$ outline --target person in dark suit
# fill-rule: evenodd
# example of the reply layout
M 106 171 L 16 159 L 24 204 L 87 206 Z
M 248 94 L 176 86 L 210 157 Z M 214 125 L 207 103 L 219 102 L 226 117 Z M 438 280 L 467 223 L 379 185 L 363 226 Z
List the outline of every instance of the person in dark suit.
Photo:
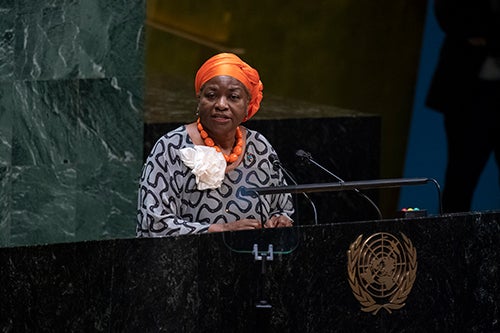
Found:
M 445 35 L 438 62 L 428 93 L 426 103 L 428 107 L 443 113 L 448 152 L 448 157 L 443 194 L 443 212 L 462 212 L 470 210 L 474 193 L 481 174 L 492 152 L 494 153 L 497 166 L 500 166 L 500 6 L 500 0 L 435 0 L 434 7 L 436 18 Z

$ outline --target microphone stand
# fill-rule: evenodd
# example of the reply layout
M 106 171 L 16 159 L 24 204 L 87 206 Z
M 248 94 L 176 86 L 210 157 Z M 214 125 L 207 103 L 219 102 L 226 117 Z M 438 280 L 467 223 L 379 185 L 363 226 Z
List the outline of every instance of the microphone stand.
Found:
M 274 256 L 273 251 L 273 246 L 269 244 L 269 248 L 267 253 L 263 253 L 259 252 L 257 244 L 254 244 L 253 252 L 254 256 L 254 261 L 261 261 L 261 267 L 260 271 L 258 285 L 259 283 L 258 292 L 258 300 L 255 304 L 255 308 L 256 318 L 255 322 L 257 331 L 262 333 L 271 332 L 270 328 L 270 323 L 272 312 L 272 305 L 267 301 L 265 296 L 266 282 L 266 271 L 267 273 L 266 265 L 267 261 L 273 261 Z
M 294 178 L 290 172 L 285 168 L 282 165 L 277 159 L 273 159 L 273 161 L 271 161 L 273 165 L 274 166 L 282 170 L 282 171 L 291 181 L 294 185 L 298 185 L 297 181 Z M 307 194 L 308 193 L 303 192 L 304 197 L 309 201 L 313 210 L 314 220 L 314 224 L 316 225 L 318 224 L 317 211 L 315 204 Z
M 320 164 L 315 161 L 310 155 L 306 153 L 307 156 L 299 156 L 302 157 L 311 163 L 315 165 L 336 179 L 341 183 L 345 183 L 343 179 L 342 179 L 332 172 L 324 167 Z M 377 212 L 378 218 L 380 220 L 384 219 L 383 218 L 382 214 L 379 208 L 368 196 L 361 192 L 356 188 L 353 189 L 353 190 L 367 200 Z

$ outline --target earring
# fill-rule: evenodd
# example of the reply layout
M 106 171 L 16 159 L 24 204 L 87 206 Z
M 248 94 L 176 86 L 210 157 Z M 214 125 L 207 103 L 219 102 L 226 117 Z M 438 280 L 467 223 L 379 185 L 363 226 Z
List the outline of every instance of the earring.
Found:
M 195 116 L 198 117 L 199 115 L 199 108 L 198 106 L 195 112 Z

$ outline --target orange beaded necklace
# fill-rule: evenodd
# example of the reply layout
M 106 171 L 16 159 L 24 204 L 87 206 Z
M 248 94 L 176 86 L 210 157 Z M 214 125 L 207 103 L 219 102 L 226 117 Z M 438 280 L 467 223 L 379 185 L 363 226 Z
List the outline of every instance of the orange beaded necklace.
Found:
M 219 146 L 215 144 L 215 142 L 209 137 L 207 132 L 204 130 L 199 117 L 197 120 L 197 128 L 206 146 L 215 148 L 217 152 L 222 152 L 222 153 L 227 163 L 232 163 L 236 161 L 243 152 L 243 141 L 242 136 L 243 138 L 242 132 L 239 126 L 236 128 L 235 143 L 231 153 L 228 155 L 223 153 Z

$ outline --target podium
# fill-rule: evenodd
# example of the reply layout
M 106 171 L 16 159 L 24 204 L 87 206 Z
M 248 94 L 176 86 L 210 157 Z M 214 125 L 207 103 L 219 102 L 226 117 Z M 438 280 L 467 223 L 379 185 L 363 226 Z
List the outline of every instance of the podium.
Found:
M 491 332 L 500 331 L 500 212 L 486 212 L 453 214 L 430 217 L 297 226 L 292 228 L 185 236 L 154 239 L 122 239 L 8 248 L 0 248 L 0 291 L 0 327 L 2 331 L 214 332 L 253 332 L 258 325 L 255 305 L 263 289 L 270 306 L 269 331 L 292 332 L 413 332 L 417 331 L 434 332 L 470 331 Z M 399 298 L 381 294 L 374 298 L 376 290 L 365 289 L 368 280 L 381 281 L 381 269 L 387 270 L 388 260 L 383 266 L 372 257 L 371 261 L 355 265 L 352 256 L 361 254 L 360 247 L 369 244 L 370 237 L 386 245 L 369 247 L 367 257 L 384 247 L 389 249 L 385 257 L 401 258 L 401 248 L 411 254 L 406 261 L 408 269 L 401 272 L 412 278 L 399 287 Z M 268 240 L 273 242 L 273 259 L 267 261 L 265 282 L 261 284 L 262 264 L 246 246 L 236 249 L 243 243 L 253 244 L 254 240 L 259 248 L 257 255 L 268 255 L 269 250 L 265 245 Z M 392 269 L 397 270 L 401 262 L 393 262 Z M 402 247 L 392 247 L 399 238 Z

